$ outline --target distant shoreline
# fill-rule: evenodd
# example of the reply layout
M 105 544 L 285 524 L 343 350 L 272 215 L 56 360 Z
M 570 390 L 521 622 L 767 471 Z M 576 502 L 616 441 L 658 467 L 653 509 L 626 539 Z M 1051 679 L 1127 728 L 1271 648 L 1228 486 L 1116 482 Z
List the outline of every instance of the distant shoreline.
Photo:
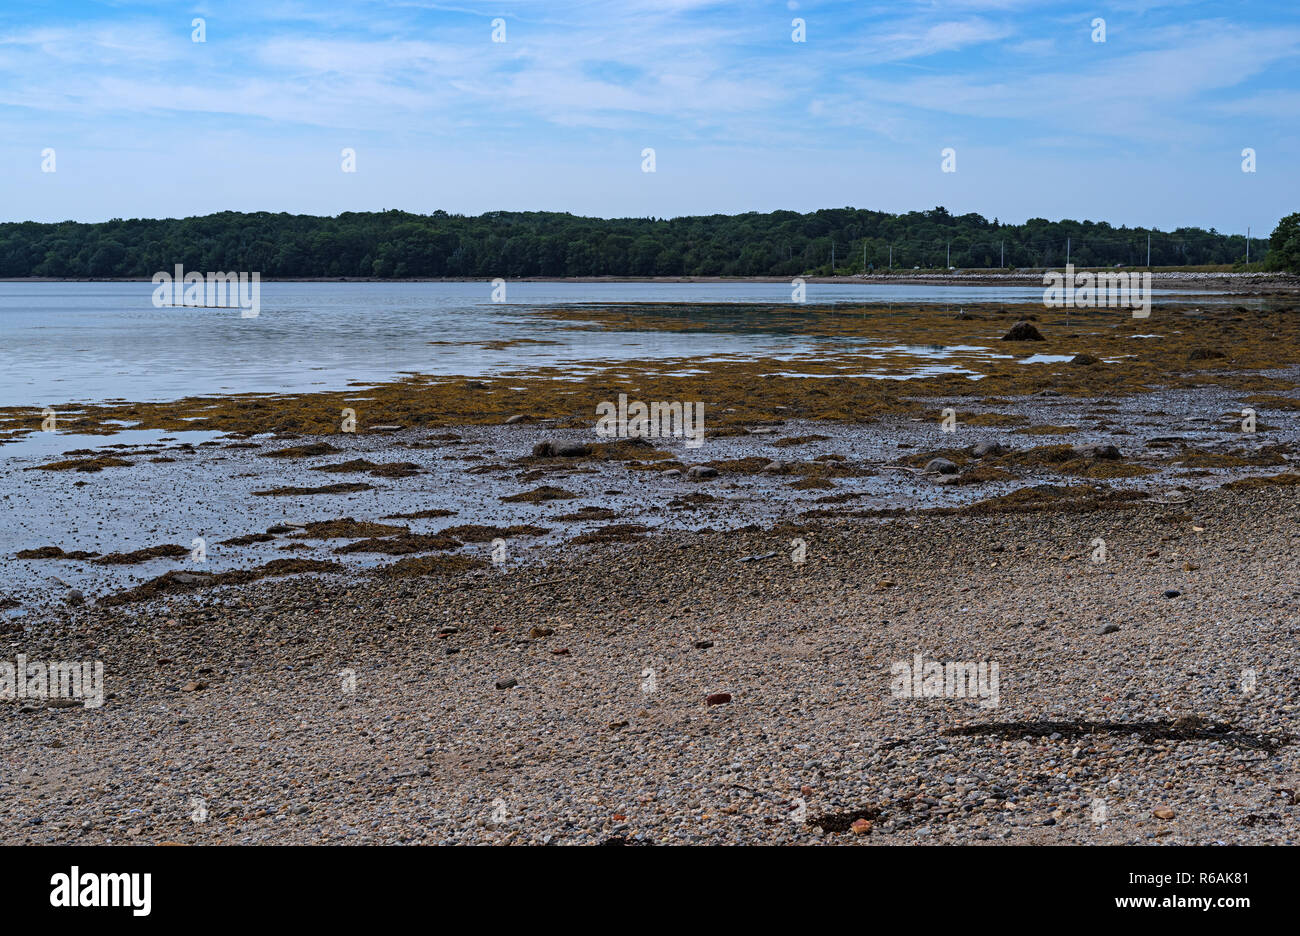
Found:
M 880 285 L 901 284 L 985 286 L 1028 285 L 1042 286 L 1044 274 L 1060 267 L 1002 272 L 974 270 L 945 273 L 914 271 L 883 274 L 800 277 L 805 283 L 829 285 Z M 1300 276 L 1278 272 L 1163 271 L 1151 270 L 1152 280 L 1166 286 L 1199 286 L 1268 288 L 1300 291 Z M 753 276 L 749 277 L 694 276 L 670 277 L 551 277 L 532 276 L 506 279 L 510 282 L 628 284 L 656 283 L 726 284 L 791 283 L 792 277 Z M 261 277 L 263 283 L 428 283 L 491 282 L 481 277 Z M 137 277 L 0 277 L 1 283 L 42 283 L 151 282 Z M 1115 268 L 1077 268 L 1078 272 L 1100 271 L 1115 272 Z M 1123 268 L 1127 272 L 1147 272 L 1143 267 Z

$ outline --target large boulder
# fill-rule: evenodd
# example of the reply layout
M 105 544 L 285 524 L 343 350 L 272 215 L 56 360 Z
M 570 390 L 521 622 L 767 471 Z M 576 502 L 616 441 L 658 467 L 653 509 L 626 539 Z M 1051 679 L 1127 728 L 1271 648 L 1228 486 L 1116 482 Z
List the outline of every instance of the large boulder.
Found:
M 1022 320 L 1014 324 L 1010 330 L 1001 340 L 1014 341 L 1045 341 L 1044 337 L 1032 323 Z

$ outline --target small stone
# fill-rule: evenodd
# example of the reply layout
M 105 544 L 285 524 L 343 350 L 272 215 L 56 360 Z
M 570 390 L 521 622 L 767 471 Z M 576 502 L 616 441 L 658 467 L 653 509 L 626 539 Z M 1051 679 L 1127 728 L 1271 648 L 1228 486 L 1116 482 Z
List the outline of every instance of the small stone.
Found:
M 1205 726 L 1204 718 L 1194 713 L 1179 717 L 1175 720 L 1172 726 L 1174 730 L 1182 730 L 1199 729 Z
M 1164 820 L 1172 820 L 1175 816 L 1175 812 L 1170 808 L 1166 806 L 1153 809 L 1153 815 L 1157 818 Z
M 504 425 L 514 425 L 523 422 L 527 417 L 521 414 L 515 414 L 506 419 Z
M 1102 627 L 1101 634 L 1104 635 L 1119 632 L 1121 628 L 1119 625 L 1111 624 Z
M 1069 363 L 1073 365 L 1078 365 L 1087 366 L 1100 363 L 1100 359 L 1092 355 L 1085 353 L 1081 353 L 1074 356 Z
M 730 693 L 717 693 L 706 696 L 706 705 L 710 706 L 730 703 L 733 699 Z
M 1163 592 L 1163 597 L 1168 599 L 1172 599 L 1180 596 L 1181 592 L 1174 589 L 1170 589 Z
M 698 465 L 690 467 L 686 473 L 688 478 L 697 479 L 703 479 L 718 477 L 718 469 L 708 466 Z
M 707 649 L 715 646 L 711 640 L 699 640 L 694 643 L 694 647 L 697 649 Z
M 84 594 L 79 590 L 74 588 L 69 590 L 65 597 L 67 604 L 72 605 L 80 605 L 84 603 Z
M 538 639 L 550 636 L 554 634 L 554 629 L 545 627 L 535 626 L 530 629 L 529 636 L 534 639 Z
M 204 690 L 208 687 L 206 683 L 201 681 L 190 681 L 180 688 L 182 692 L 195 692 Z
M 859 818 L 852 823 L 849 830 L 855 835 L 865 835 L 870 833 L 873 825 L 871 821 L 863 818 Z
M 550 652 L 554 655 L 561 656 L 566 656 L 570 654 L 570 649 L 566 647 L 561 648 L 552 648 Z
M 518 686 L 517 678 L 511 677 L 499 679 L 495 684 L 495 688 L 499 690 L 503 690 Z
M 996 442 L 981 442 L 972 447 L 971 452 L 972 456 L 976 458 L 981 458 L 992 455 L 994 456 L 1003 454 L 1008 450 L 1006 446 Z

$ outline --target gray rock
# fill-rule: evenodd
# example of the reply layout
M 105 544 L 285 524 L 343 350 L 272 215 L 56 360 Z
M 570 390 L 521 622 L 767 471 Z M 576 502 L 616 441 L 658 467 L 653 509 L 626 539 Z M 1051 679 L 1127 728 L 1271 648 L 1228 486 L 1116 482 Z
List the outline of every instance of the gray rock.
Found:
M 1074 356 L 1069 363 L 1073 365 L 1089 366 L 1100 363 L 1100 359 L 1092 355 L 1085 353 L 1081 353 Z
M 1120 627 L 1114 624 L 1110 624 L 1103 627 L 1101 631 L 1102 635 L 1118 632 L 1120 631 Z
M 84 603 L 84 595 L 80 590 L 73 588 L 68 591 L 65 597 L 67 604 L 72 605 L 80 605 Z
M 687 477 L 694 479 L 700 479 L 713 478 L 718 476 L 718 470 L 709 466 L 697 465 L 688 469 L 687 473 Z
M 527 417 L 521 414 L 515 414 L 506 419 L 504 425 L 513 425 L 524 421 Z
M 507 678 L 499 679 L 495 684 L 495 688 L 499 690 L 503 690 L 518 686 L 518 680 L 512 676 Z
M 1008 451 L 1008 448 L 1000 443 L 994 442 L 981 442 L 972 447 L 971 452 L 972 456 L 976 458 L 981 458 L 992 455 L 1001 455 Z
M 1118 459 L 1122 457 L 1120 451 L 1115 445 L 1103 444 L 1081 444 L 1072 446 L 1073 453 L 1080 457 L 1099 459 Z
M 935 458 L 928 461 L 923 470 L 926 474 L 955 474 L 958 470 L 958 466 L 953 462 L 944 458 Z
M 667 477 L 676 478 L 681 477 L 682 473 L 680 469 L 669 469 L 662 472 L 662 477 L 669 478 Z
M 592 447 L 586 444 L 574 442 L 565 442 L 545 441 L 534 446 L 532 453 L 534 457 L 580 457 L 589 456 L 592 452 Z

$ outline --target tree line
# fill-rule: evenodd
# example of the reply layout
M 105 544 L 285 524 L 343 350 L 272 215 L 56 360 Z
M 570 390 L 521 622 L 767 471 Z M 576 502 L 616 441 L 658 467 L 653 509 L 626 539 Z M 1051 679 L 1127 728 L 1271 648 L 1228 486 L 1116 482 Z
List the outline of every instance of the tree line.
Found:
M 1241 264 L 1248 253 L 1245 236 L 1189 227 L 1167 232 L 1087 221 L 1032 219 L 1022 224 L 1004 224 L 973 213 L 956 216 L 941 207 L 926 211 L 895 214 L 851 208 L 681 217 L 602 219 L 550 212 L 492 212 L 477 216 L 397 211 L 343 213 L 334 217 L 258 212 L 229 212 L 177 219 L 117 219 L 95 223 L 0 223 L 0 277 L 149 277 L 180 264 L 192 271 L 255 271 L 266 277 L 486 278 L 624 276 L 784 276 L 843 274 L 889 270 L 1061 266 L 1068 259 L 1077 266 L 1146 266 L 1149 241 L 1151 266 Z M 1270 239 L 1251 238 L 1250 261 L 1268 261 Z

